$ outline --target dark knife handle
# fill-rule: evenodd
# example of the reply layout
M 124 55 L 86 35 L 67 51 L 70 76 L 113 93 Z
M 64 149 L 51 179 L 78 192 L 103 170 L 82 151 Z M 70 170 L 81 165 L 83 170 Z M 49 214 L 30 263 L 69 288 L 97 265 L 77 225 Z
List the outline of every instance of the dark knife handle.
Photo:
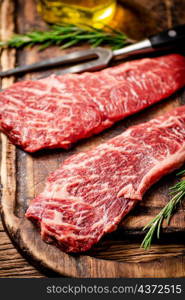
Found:
M 149 39 L 153 48 L 167 48 L 184 47 L 185 49 L 185 24 L 181 25 L 178 25 L 174 27 L 164 31 L 156 35 L 150 36 Z

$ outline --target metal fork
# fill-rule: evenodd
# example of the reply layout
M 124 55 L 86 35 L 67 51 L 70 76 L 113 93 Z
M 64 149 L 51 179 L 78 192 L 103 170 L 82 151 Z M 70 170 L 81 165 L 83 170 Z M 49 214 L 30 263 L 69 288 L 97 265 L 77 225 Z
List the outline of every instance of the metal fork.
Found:
M 78 51 L 64 55 L 60 57 L 55 57 L 50 59 L 44 60 L 34 64 L 19 67 L 6 71 L 0 72 L 0 77 L 4 77 L 21 74 L 48 68 L 53 67 L 65 65 L 73 63 L 73 66 L 70 66 L 59 71 L 58 74 L 75 73 L 79 73 L 85 71 L 92 71 L 104 68 L 114 59 L 122 59 L 134 55 L 152 52 L 161 50 L 166 49 L 170 49 L 181 48 L 185 46 L 185 24 L 183 25 L 179 25 L 175 27 L 162 32 L 156 35 L 154 35 L 144 40 L 131 45 L 125 47 L 121 49 L 113 51 L 109 49 L 100 47 L 84 50 Z

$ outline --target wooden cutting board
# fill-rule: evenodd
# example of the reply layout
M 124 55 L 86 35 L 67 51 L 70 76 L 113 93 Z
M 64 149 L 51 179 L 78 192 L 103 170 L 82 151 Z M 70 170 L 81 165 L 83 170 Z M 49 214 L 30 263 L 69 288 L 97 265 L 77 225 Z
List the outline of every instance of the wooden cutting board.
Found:
M 93 249 L 83 255 L 68 255 L 51 245 L 44 243 L 40 238 L 39 230 L 23 216 L 30 200 L 43 190 L 45 181 L 49 173 L 55 170 L 66 158 L 75 153 L 89 149 L 121 133 L 128 127 L 148 120 L 185 103 L 185 91 L 181 90 L 170 98 L 138 114 L 118 123 L 114 126 L 99 135 L 80 142 L 68 151 L 60 150 L 46 150 L 30 155 L 12 145 L 5 136 L 1 135 L 2 148 L 1 163 L 1 183 L 2 187 L 1 212 L 4 225 L 13 242 L 22 254 L 39 269 L 44 270 L 49 269 L 63 276 L 82 277 L 176 277 L 185 276 L 185 246 L 183 237 L 185 225 L 184 206 L 180 208 L 173 218 L 169 227 L 164 227 L 160 242 L 156 241 L 149 251 L 145 251 L 139 247 L 143 237 L 142 227 L 157 214 L 169 199 L 168 192 L 170 186 L 175 183 L 175 173 L 167 176 L 155 185 L 146 193 L 142 202 L 125 218 L 117 231 L 104 237 Z M 119 9 L 118 16 L 127 20 L 124 28 L 132 37 L 138 38 L 180 22 L 185 16 L 182 16 L 182 6 L 177 19 L 177 8 L 173 14 L 173 1 L 151 1 L 144 0 L 136 1 L 122 1 L 129 4 L 125 9 Z M 18 33 L 22 33 L 37 27 L 42 28 L 46 26 L 37 14 L 34 0 L 26 1 L 18 0 L 16 8 L 16 21 L 13 17 L 13 9 L 11 15 L 9 7 L 13 7 L 13 0 L 4 0 L 4 12 L 1 27 L 1 31 L 4 37 L 13 32 L 15 21 Z M 3 51 L 1 61 L 3 69 L 13 67 L 16 58 L 19 65 L 32 63 L 42 59 L 63 54 L 64 52 L 54 47 L 41 52 L 36 48 L 20 50 L 15 55 L 15 51 Z M 40 77 L 42 73 L 37 74 L 30 74 L 17 80 Z M 3 79 L 2 84 L 4 88 L 12 83 L 14 79 Z M 142 25 L 140 21 L 141 16 L 147 20 L 148 27 Z M 133 27 L 128 26 L 128 20 L 140 25 Z M 56 276 L 56 273 L 50 273 L 50 276 Z M 183 4 L 185 8 L 185 0 L 182 0 Z M 149 11 L 153 11 L 150 18 Z M 134 9 L 129 8 L 134 4 Z M 43 73 L 47 75 L 52 72 Z M 74 48 L 69 51 L 78 49 Z M 162 18 L 163 22 L 159 22 Z M 160 27 L 156 25 L 160 23 Z

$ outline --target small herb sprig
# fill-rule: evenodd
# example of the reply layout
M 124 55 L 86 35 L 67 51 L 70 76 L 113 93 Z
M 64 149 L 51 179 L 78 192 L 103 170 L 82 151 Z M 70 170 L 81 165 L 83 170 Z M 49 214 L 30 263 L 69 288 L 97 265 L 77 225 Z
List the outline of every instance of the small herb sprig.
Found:
M 89 26 L 85 25 L 79 26 L 67 24 L 62 25 L 57 25 L 51 26 L 50 30 L 44 31 L 37 31 L 37 30 L 23 34 L 16 34 L 11 37 L 7 42 L 0 42 L 0 47 L 19 48 L 23 47 L 28 46 L 40 45 L 41 50 L 54 45 L 60 46 L 62 49 L 77 45 L 83 42 L 89 43 L 91 46 L 96 47 L 101 45 L 105 45 L 110 46 L 114 49 L 118 49 L 123 47 L 128 44 L 134 42 L 126 36 L 123 32 L 116 30 L 108 26 L 105 26 L 104 29 L 99 29 Z
M 172 187 L 170 189 L 170 193 L 169 193 L 172 197 L 171 199 L 155 218 L 144 227 L 143 230 L 149 229 L 144 238 L 140 246 L 146 250 L 150 248 L 153 238 L 155 234 L 156 233 L 158 240 L 160 237 L 160 232 L 163 221 L 166 220 L 168 226 L 173 215 L 177 207 L 185 197 L 185 180 L 183 179 L 176 184 Z M 178 175 L 185 175 L 185 170 L 184 170 L 177 174 Z

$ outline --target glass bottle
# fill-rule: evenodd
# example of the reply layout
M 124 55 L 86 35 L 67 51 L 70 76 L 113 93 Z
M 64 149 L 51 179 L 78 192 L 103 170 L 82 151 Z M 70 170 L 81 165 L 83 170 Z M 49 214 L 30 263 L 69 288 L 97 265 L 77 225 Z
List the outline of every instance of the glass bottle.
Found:
M 50 23 L 61 24 L 59 23 L 78 24 L 87 24 L 99 28 L 104 26 L 102 25 L 110 22 L 114 15 L 116 6 L 116 0 L 38 0 L 38 11 L 42 16 L 44 20 Z

